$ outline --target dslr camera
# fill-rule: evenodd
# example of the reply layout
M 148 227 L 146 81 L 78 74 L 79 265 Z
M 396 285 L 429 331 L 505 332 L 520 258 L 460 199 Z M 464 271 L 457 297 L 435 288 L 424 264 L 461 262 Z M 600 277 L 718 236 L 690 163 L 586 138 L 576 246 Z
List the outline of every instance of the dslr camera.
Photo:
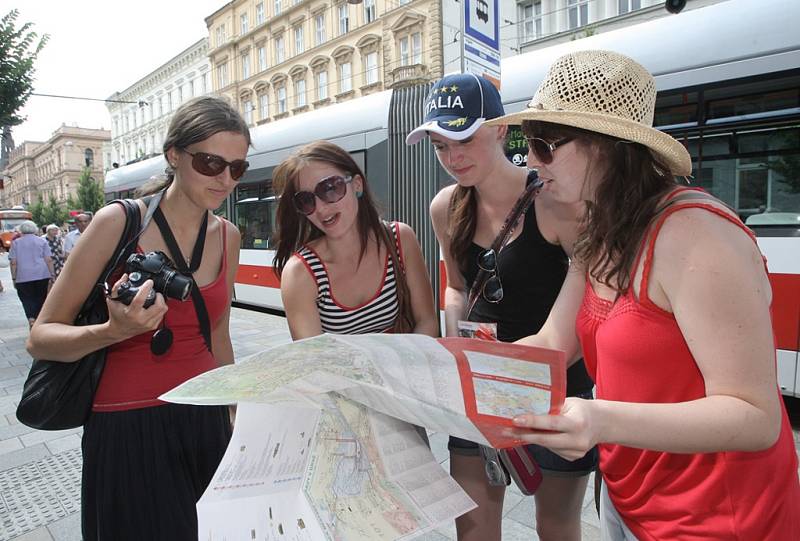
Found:
M 183 301 L 189 296 L 193 283 L 192 279 L 179 273 L 174 267 L 171 260 L 162 251 L 155 251 L 145 254 L 133 253 L 126 262 L 126 271 L 128 275 L 128 280 L 119 285 L 117 299 L 128 306 L 148 278 L 153 280 L 154 285 L 144 303 L 144 309 L 155 303 L 156 293 L 161 293 L 166 297 Z

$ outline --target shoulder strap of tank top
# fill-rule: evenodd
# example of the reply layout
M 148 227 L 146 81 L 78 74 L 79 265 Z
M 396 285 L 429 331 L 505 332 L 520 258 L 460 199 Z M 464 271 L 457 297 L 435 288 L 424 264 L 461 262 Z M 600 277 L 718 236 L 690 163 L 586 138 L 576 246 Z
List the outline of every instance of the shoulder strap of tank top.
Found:
M 638 266 L 639 259 L 643 257 L 643 268 L 639 296 L 640 303 L 652 304 L 648 294 L 649 281 L 654 253 L 656 240 L 661 228 L 668 217 L 675 212 L 687 208 L 699 208 L 709 211 L 738 226 L 744 231 L 755 241 L 755 236 L 740 220 L 713 203 L 725 204 L 703 190 L 692 188 L 685 188 L 678 191 L 658 209 L 651 223 L 649 238 L 646 236 L 642 243 L 642 248 L 634 266 L 634 273 Z

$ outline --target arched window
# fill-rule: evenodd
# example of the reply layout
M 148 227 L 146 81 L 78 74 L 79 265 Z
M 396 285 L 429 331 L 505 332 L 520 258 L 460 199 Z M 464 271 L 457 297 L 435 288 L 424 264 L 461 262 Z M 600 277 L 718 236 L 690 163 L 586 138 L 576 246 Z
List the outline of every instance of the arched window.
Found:
M 86 167 L 92 167 L 94 164 L 94 154 L 92 149 L 88 148 L 87 148 L 84 153 Z

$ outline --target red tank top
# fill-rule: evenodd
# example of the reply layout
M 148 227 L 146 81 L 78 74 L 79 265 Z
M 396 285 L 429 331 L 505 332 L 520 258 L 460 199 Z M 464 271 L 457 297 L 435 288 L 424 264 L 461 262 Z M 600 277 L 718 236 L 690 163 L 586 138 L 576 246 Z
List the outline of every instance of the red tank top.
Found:
M 153 355 L 150 350 L 150 343 L 153 332 L 144 333 L 109 347 L 105 367 L 94 398 L 93 411 L 99 412 L 118 411 L 155 406 L 163 404 L 157 397 L 189 379 L 218 366 L 217 361 L 208 350 L 202 336 L 193 301 L 191 297 L 183 301 L 167 299 L 166 325 L 172 330 L 174 338 L 173 345 L 166 354 L 159 356 Z M 218 277 L 211 283 L 199 289 L 207 307 L 212 331 L 231 302 L 226 281 L 227 255 L 225 222 L 221 220 L 222 248 L 222 261 Z
M 781 401 L 782 414 L 779 440 L 771 448 L 757 452 L 727 452 L 692 454 L 667 453 L 609 444 L 600 444 L 600 468 L 612 502 L 632 532 L 641 540 L 800 540 L 800 484 L 798 480 L 798 462 L 791 429 L 785 409 Z M 673 315 L 654 304 L 647 293 L 656 237 L 665 219 L 674 212 L 688 207 L 706 209 L 736 224 L 755 240 L 753 234 L 739 221 L 713 205 L 699 202 L 681 202 L 667 209 L 656 223 L 646 249 L 639 301 L 631 288 L 613 304 L 597 296 L 588 280 L 576 324 L 587 367 L 596 383 L 598 398 L 617 401 L 649 403 L 674 403 L 694 400 L 705 396 L 704 381 Z

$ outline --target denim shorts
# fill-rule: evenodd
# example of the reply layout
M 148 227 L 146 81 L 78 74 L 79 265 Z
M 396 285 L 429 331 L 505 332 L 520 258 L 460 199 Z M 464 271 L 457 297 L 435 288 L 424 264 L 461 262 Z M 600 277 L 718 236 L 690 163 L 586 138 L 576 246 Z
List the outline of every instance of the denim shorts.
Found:
M 530 449 L 544 475 L 556 477 L 580 477 L 588 475 L 596 469 L 598 462 L 598 451 L 596 445 L 582 457 L 573 461 L 568 460 L 545 448 L 538 445 L 531 444 L 526 446 Z M 473 442 L 452 436 L 449 437 L 448 448 L 452 453 L 464 456 L 480 456 L 478 444 Z M 574 395 L 580 398 L 587 399 L 593 399 L 592 391 L 587 391 Z

